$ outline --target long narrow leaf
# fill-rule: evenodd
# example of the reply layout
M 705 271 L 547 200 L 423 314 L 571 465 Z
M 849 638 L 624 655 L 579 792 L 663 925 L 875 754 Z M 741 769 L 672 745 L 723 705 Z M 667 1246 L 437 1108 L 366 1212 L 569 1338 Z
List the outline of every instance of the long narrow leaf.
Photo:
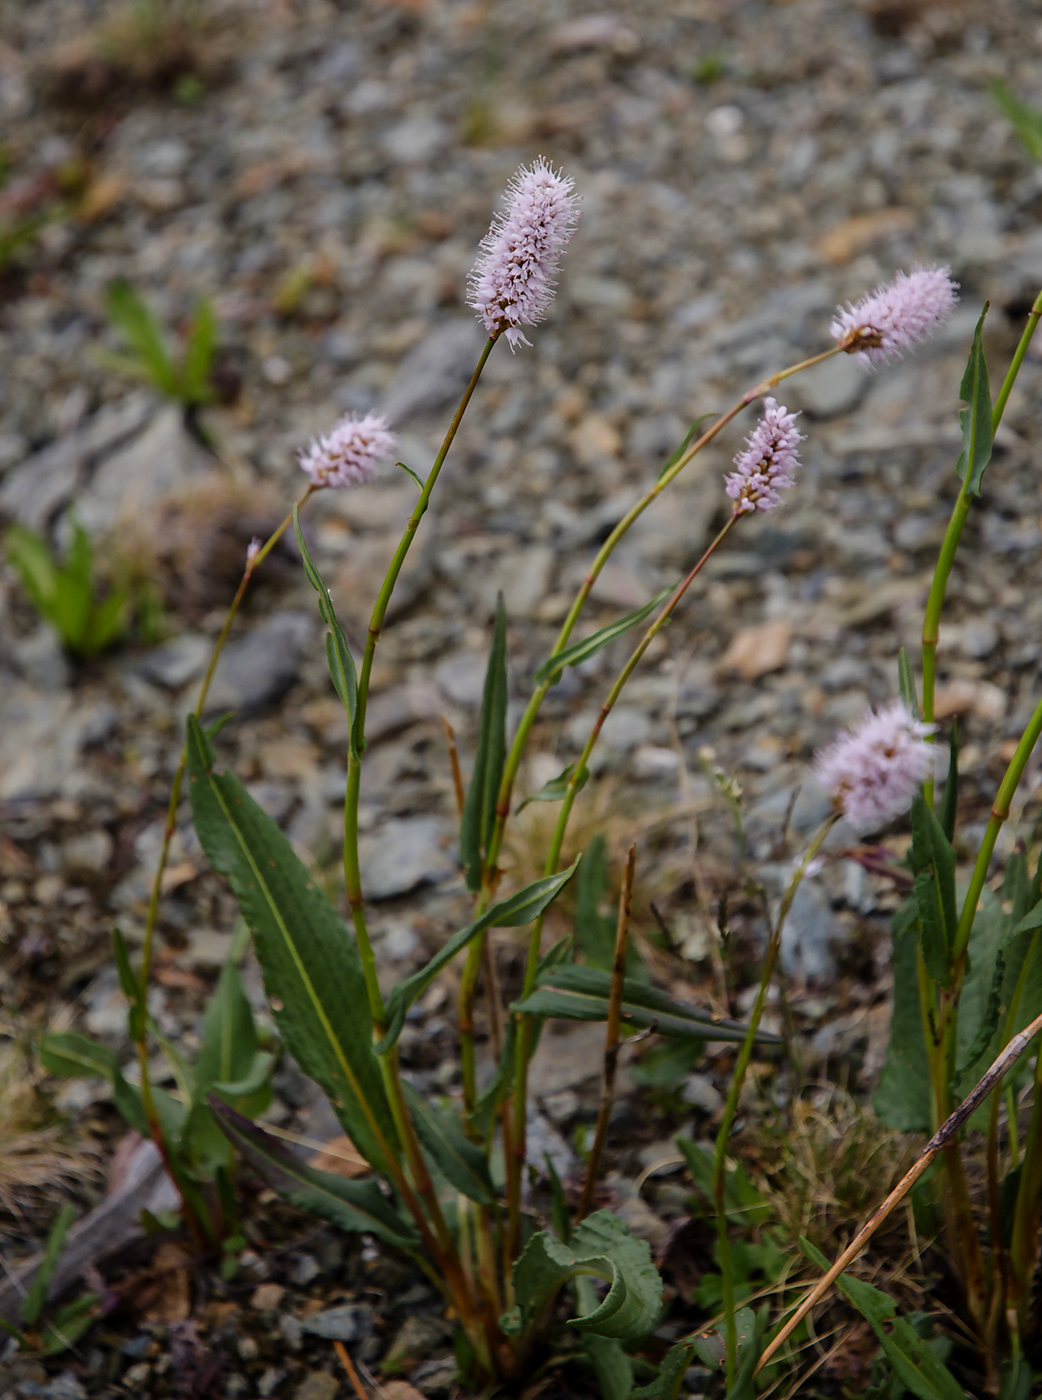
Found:
M 355 732 L 355 717 L 357 709 L 357 677 L 355 664 L 344 633 L 336 617 L 330 594 L 310 556 L 299 521 L 298 509 L 295 504 L 293 512 L 294 533 L 307 577 L 318 595 L 320 616 L 329 629 L 326 639 L 327 659 L 334 687 L 345 708 L 349 729 L 349 751 L 352 758 L 358 758 L 358 737 Z
M 396 1136 L 372 1043 L 366 986 L 356 943 L 335 910 L 302 865 L 283 834 L 234 776 L 212 771 L 213 754 L 195 716 L 189 716 L 187 743 L 190 798 L 197 836 L 213 868 L 227 877 L 252 932 L 279 1032 L 303 1070 L 323 1087 L 347 1132 L 367 1159 L 382 1170 L 386 1160 L 384 1144 L 395 1144 Z
M 409 1007 L 420 996 L 440 970 L 450 962 L 474 938 L 491 927 L 521 927 L 531 922 L 548 906 L 575 872 L 580 861 L 578 856 L 571 866 L 555 875 L 535 881 L 508 898 L 492 906 L 484 915 L 453 935 L 426 966 L 396 986 L 387 1001 L 388 1031 L 377 1047 L 378 1053 L 385 1053 L 398 1039 Z
M 650 615 L 673 591 L 673 585 L 662 590 L 640 608 L 610 624 L 583 640 L 573 644 L 550 658 L 536 671 L 534 679 L 538 685 L 548 680 L 555 685 L 565 667 L 576 665 L 596 654 Z
M 420 1238 L 409 1224 L 397 1214 L 375 1181 L 355 1181 L 308 1166 L 264 1130 L 211 1095 L 209 1103 L 215 1119 L 232 1144 L 276 1192 L 303 1210 L 331 1221 L 343 1229 L 370 1233 L 395 1246 L 416 1248 Z
M 495 1200 L 495 1190 L 490 1176 L 486 1155 L 477 1144 L 467 1137 L 460 1120 L 450 1112 L 441 1112 L 430 1105 L 405 1081 L 405 1095 L 421 1145 L 438 1169 L 455 1189 L 480 1204 L 491 1205 Z
M 495 808 L 505 760 L 507 691 L 506 658 L 506 617 L 502 594 L 498 596 L 493 640 L 486 672 L 480 717 L 478 743 L 471 780 L 465 799 L 460 828 L 460 851 L 469 891 L 476 893 L 481 887 L 483 861 L 495 820 Z
M 986 302 L 976 327 L 968 360 L 960 388 L 960 397 L 967 406 L 958 410 L 962 437 L 962 449 L 956 465 L 956 472 L 971 494 L 979 496 L 984 472 L 991 458 L 993 446 L 992 406 L 988 376 L 982 341 L 983 323 L 990 305 Z
M 647 984 L 627 978 L 624 983 L 622 1019 L 627 1028 L 652 1029 L 665 1036 L 690 1040 L 739 1042 L 745 1037 L 746 1027 L 671 998 Z M 528 998 L 513 1005 L 512 1011 L 528 1014 L 586 1021 L 602 1021 L 607 1019 L 612 977 L 606 970 L 586 965 L 565 964 L 548 971 Z M 778 1036 L 762 1031 L 757 1034 L 757 1041 L 764 1044 L 781 1043 Z

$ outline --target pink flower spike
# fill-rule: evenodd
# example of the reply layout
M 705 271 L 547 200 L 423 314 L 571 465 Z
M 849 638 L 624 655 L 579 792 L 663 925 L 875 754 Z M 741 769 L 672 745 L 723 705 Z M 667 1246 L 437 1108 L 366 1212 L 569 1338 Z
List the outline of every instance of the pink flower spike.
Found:
M 338 420 L 327 434 L 313 440 L 307 449 L 298 453 L 298 463 L 317 487 L 350 487 L 365 484 L 377 475 L 383 462 L 395 453 L 396 440 L 384 417 L 372 414 L 360 418 L 353 413 Z
M 765 397 L 763 417 L 746 440 L 747 446 L 734 459 L 735 470 L 725 478 L 725 493 L 736 502 L 732 511 L 736 515 L 757 510 L 764 511 L 775 508 L 783 502 L 779 491 L 795 485 L 792 474 L 799 464 L 797 448 L 803 436 L 796 427 L 797 414 L 791 413 L 772 398 Z
M 877 829 L 906 812 L 923 783 L 933 775 L 936 749 L 927 740 L 937 727 L 912 717 L 902 700 L 895 700 L 878 712 L 869 709 L 857 726 L 816 756 L 814 772 L 821 785 L 831 793 L 837 806 L 854 828 L 863 834 Z
M 520 166 L 505 192 L 505 207 L 493 220 L 468 279 L 468 304 L 479 313 L 491 338 L 504 332 L 512 351 L 520 344 L 530 344 L 518 327 L 540 323 L 553 299 L 558 266 L 579 218 L 579 201 L 573 180 L 555 171 L 542 155 L 530 167 Z
M 846 353 L 857 354 L 859 361 L 867 367 L 900 357 L 903 352 L 931 338 L 949 317 L 958 300 L 958 284 L 951 280 L 949 267 L 917 268 L 910 275 L 900 271 L 891 283 L 882 285 L 856 305 L 838 309 L 831 328 L 832 334 Z

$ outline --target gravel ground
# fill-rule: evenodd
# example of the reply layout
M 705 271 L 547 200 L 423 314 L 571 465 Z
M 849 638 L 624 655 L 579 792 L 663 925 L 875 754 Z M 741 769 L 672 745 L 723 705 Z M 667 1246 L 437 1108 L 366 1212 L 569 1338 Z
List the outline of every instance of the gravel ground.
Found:
M 419 961 L 466 912 L 441 714 L 453 722 L 468 766 L 493 606 L 502 589 L 509 614 L 513 701 L 520 704 L 596 545 L 648 484 L 695 416 L 724 407 L 764 375 L 826 347 L 833 308 L 912 264 L 950 263 L 964 300 L 941 337 L 904 364 L 868 374 L 844 357 L 785 385 L 781 400 L 803 411 L 803 473 L 784 512 L 748 521 L 706 572 L 608 726 L 576 826 L 576 845 L 602 820 L 616 846 L 639 831 L 645 880 L 671 931 L 670 973 L 704 980 L 718 897 L 738 879 L 733 826 L 712 769 L 737 776 L 755 874 L 774 892 L 795 848 L 782 834 L 815 826 L 822 800 L 804 781 L 812 751 L 896 686 L 896 646 L 916 653 L 925 594 L 953 495 L 959 377 L 982 301 L 992 299 L 985 342 L 998 380 L 1042 279 L 1042 179 L 987 90 L 1000 77 L 1027 98 L 1042 92 L 1042 6 L 1008 0 L 792 0 L 636 0 L 610 13 L 568 3 L 204 1 L 187 27 L 151 47 L 114 4 L 0 2 L 0 126 L 9 170 L 0 197 L 0 230 L 40 211 L 47 217 L 0 270 L 0 517 L 59 537 L 69 502 L 112 558 L 134 559 L 161 581 L 167 637 L 74 665 L 34 617 L 9 566 L 0 565 L 0 1033 L 22 1038 L 75 1007 L 78 1024 L 119 1044 L 126 1016 L 108 951 L 112 922 L 139 939 L 181 730 L 252 535 L 276 523 L 302 484 L 292 453 L 345 409 L 388 413 L 407 463 L 423 475 L 484 337 L 465 303 L 465 278 L 499 193 L 518 164 L 541 151 L 574 177 L 584 208 L 551 314 L 527 350 L 494 352 L 403 578 L 377 664 L 362 810 L 366 877 L 384 975 L 391 979 Z M 1032 357 L 1013 396 L 951 586 L 942 643 L 938 713 L 961 720 L 967 837 L 982 827 L 997 779 L 1038 696 L 1042 501 L 1035 471 L 1042 373 Z M 313 596 L 287 548 L 257 587 L 218 674 L 212 707 L 236 712 L 220 750 L 303 851 L 335 872 L 346 731 L 326 674 Z M 855 1054 L 870 1078 L 886 1040 L 886 889 L 857 865 L 836 862 L 794 909 L 784 958 L 818 1057 Z M 120 348 L 103 312 L 106 285 L 126 277 L 170 328 L 183 328 L 198 297 L 211 298 L 220 324 L 223 405 L 204 410 L 209 452 L 179 410 L 103 364 L 97 350 Z M 720 479 L 750 422 L 738 421 L 635 527 L 598 584 L 589 620 L 601 625 L 677 577 L 727 515 Z M 175 837 L 152 1005 L 162 1030 L 189 1034 L 231 938 L 232 907 L 185 823 Z M 372 489 L 319 498 L 307 514 L 312 546 L 356 645 L 415 488 L 391 475 Z M 623 651 L 612 649 L 569 675 L 548 699 L 526 782 L 532 789 L 576 755 Z M 451 1086 L 451 1003 L 433 998 L 403 1039 L 403 1054 L 428 1081 Z M 576 1043 L 542 1089 L 548 1131 L 569 1130 L 590 1049 Z M 321 1138 L 336 1129 L 291 1068 L 283 1071 L 276 1117 Z M 546 828 L 530 807 L 512 856 L 526 873 Z M 58 1097 L 67 1112 L 96 1113 L 95 1090 L 70 1085 Z M 259 1393 L 321 1400 L 297 1374 Z M 6 1237 L 16 1254 L 32 1244 L 33 1213 Z M 1021 788 L 1031 816 L 1037 764 Z

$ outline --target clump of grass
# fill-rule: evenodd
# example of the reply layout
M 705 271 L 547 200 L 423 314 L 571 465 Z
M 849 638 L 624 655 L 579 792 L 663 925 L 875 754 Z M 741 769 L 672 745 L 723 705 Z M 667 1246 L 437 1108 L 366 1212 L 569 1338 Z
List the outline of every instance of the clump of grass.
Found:
M 0 1048 L 0 1209 L 20 1221 L 36 1199 L 66 1185 L 80 1185 L 96 1166 L 85 1151 L 69 1146 L 63 1139 L 61 1125 L 50 1122 L 47 1102 L 39 1092 L 23 1051 L 15 1041 Z

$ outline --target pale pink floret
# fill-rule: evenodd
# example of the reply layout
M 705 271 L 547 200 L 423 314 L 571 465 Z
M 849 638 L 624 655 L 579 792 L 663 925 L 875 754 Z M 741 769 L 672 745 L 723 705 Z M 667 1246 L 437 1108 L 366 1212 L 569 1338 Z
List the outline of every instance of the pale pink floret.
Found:
M 898 272 L 892 283 L 882 285 L 856 305 L 838 309 L 831 328 L 832 334 L 847 353 L 857 354 L 859 361 L 867 367 L 900 357 L 902 352 L 932 337 L 950 315 L 958 300 L 958 284 L 952 281 L 949 267 L 917 268 L 910 274 Z
M 758 510 L 765 512 L 783 503 L 779 491 L 795 485 L 792 473 L 799 464 L 797 448 L 803 437 L 796 428 L 796 414 L 779 405 L 772 397 L 765 397 L 763 417 L 746 440 L 746 446 L 734 459 L 735 470 L 725 478 L 725 492 L 735 502 L 733 513 L 737 515 Z
M 879 712 L 868 710 L 858 725 L 816 756 L 814 773 L 853 827 L 860 832 L 874 831 L 907 812 L 921 786 L 933 775 L 935 748 L 927 740 L 937 727 L 913 718 L 902 701 L 896 699 Z
M 394 455 L 397 437 L 389 430 L 385 417 L 370 413 L 362 417 L 352 414 L 345 415 L 335 423 L 328 433 L 313 440 L 307 449 L 298 454 L 298 464 L 318 487 L 349 487 L 363 484 L 371 480 L 378 474 L 383 462 Z
M 554 296 L 556 271 L 581 213 L 573 180 L 557 172 L 541 155 L 530 167 L 520 166 L 505 192 L 505 209 L 495 216 L 468 279 L 468 304 L 479 313 L 491 337 L 504 333 L 513 351 L 520 344 L 530 344 L 518 327 L 539 324 Z

